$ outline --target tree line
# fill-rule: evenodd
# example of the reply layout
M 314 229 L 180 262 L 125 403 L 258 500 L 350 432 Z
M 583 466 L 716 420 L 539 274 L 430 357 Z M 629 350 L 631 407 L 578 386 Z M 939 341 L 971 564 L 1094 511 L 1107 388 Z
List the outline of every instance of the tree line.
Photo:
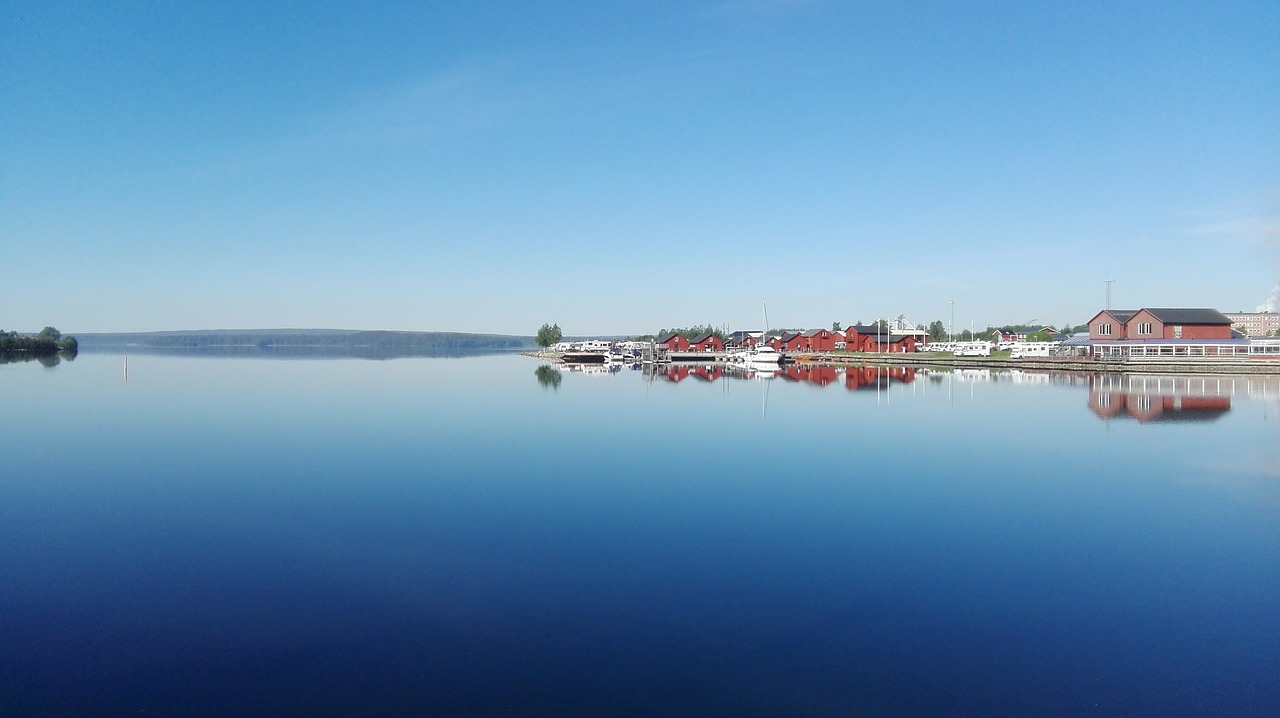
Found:
M 93 349 L 101 347 L 134 347 L 163 350 L 211 350 L 234 349 L 273 350 L 393 351 L 404 352 L 493 351 L 517 351 L 528 347 L 527 338 L 514 336 L 447 332 L 366 331 L 187 331 L 129 334 L 95 334 L 86 336 L 87 347 Z
M 930 341 L 945 341 L 952 338 L 958 341 L 972 341 L 982 339 L 993 340 L 1000 330 L 1008 327 L 989 326 L 983 332 L 966 329 L 952 335 L 942 320 L 934 320 L 926 328 Z M 663 329 L 656 334 L 632 337 L 633 340 L 646 341 L 668 336 L 674 333 L 691 340 L 706 334 L 714 335 L 723 341 L 729 337 L 723 329 L 707 324 L 681 328 Z M 538 331 L 534 340 L 539 346 L 545 348 L 559 343 L 564 336 L 558 324 L 546 323 Z M 1085 323 L 1077 326 L 1066 325 L 1058 332 L 1068 335 L 1089 330 Z M 1040 331 L 1028 336 L 1031 341 L 1047 341 L 1051 338 L 1046 332 Z M 889 323 L 881 318 L 868 326 L 884 329 Z M 832 322 L 832 332 L 842 332 L 842 323 Z M 769 333 L 793 331 L 784 329 L 770 329 Z M 864 326 L 862 321 L 857 321 L 853 326 Z
M 15 331 L 0 330 L 0 353 L 12 357 L 26 356 L 31 357 L 56 355 L 60 353 L 74 357 L 78 350 L 78 340 L 73 336 L 64 336 L 55 327 L 47 326 L 35 335 L 25 335 Z

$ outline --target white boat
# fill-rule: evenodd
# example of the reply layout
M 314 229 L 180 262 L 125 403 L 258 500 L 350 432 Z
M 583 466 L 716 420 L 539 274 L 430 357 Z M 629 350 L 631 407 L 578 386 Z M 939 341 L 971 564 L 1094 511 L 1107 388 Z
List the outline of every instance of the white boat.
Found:
M 773 347 L 767 344 L 763 344 L 753 349 L 748 351 L 745 358 L 746 362 L 754 366 L 771 366 L 776 368 L 779 364 L 781 360 L 781 354 Z
M 605 364 L 611 361 L 610 351 L 611 347 L 610 342 L 599 340 L 586 340 L 569 344 L 566 350 L 561 353 L 561 361 L 567 364 Z
M 753 347 L 731 355 L 730 360 L 739 361 L 750 366 L 777 368 L 782 360 L 782 355 L 773 347 L 765 343 L 768 328 L 767 313 L 767 304 L 764 308 L 764 328 L 761 334 L 760 342 Z

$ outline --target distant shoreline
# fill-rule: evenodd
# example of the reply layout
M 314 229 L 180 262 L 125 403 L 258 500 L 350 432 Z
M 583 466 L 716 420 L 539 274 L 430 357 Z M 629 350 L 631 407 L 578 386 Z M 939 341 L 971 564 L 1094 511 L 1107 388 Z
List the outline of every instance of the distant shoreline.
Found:
M 194 330 L 116 333 L 79 333 L 82 350 L 91 351 L 130 349 L 139 350 L 295 350 L 358 352 L 426 353 L 498 351 L 520 351 L 534 346 L 533 337 L 506 335 L 452 332 L 426 332 L 359 330 L 266 329 L 262 330 Z

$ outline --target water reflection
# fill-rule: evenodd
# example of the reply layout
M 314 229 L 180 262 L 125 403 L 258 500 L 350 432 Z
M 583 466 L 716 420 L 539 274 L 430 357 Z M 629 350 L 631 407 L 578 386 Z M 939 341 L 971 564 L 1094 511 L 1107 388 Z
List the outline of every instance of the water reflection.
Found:
M 78 354 L 74 351 L 60 351 L 56 353 L 43 355 L 35 355 L 28 352 L 0 352 L 0 364 L 22 363 L 34 361 L 47 368 L 57 367 L 64 360 L 73 362 Z
M 1051 385 L 1089 390 L 1088 409 L 1100 419 L 1127 418 L 1143 423 L 1183 421 L 1214 421 L 1231 410 L 1233 395 L 1280 403 L 1280 375 L 1207 375 L 1129 374 L 1040 370 L 962 369 L 904 366 L 843 366 L 827 364 L 793 364 L 767 370 L 731 364 L 709 363 L 674 363 L 638 366 L 648 379 L 677 383 L 692 379 L 696 383 L 738 379 L 775 379 L 823 388 L 842 382 L 847 391 L 883 390 L 895 385 L 906 385 L 925 378 L 930 385 L 961 383 L 971 388 L 984 384 L 1039 386 Z M 595 367 L 598 372 L 618 372 L 616 365 L 611 368 Z
M 1140 423 L 1183 421 L 1210 422 L 1220 418 L 1231 410 L 1231 398 L 1238 388 L 1236 380 L 1230 377 L 1196 377 L 1099 374 L 1093 377 L 1090 386 L 1089 409 L 1101 419 L 1126 418 L 1136 420 Z
M 906 384 L 915 381 L 918 372 L 927 371 L 913 367 L 843 367 L 827 364 L 791 364 L 776 369 L 760 368 L 730 364 L 697 364 L 673 363 L 661 365 L 646 365 L 644 369 L 649 378 L 676 383 L 689 379 L 705 382 L 713 382 L 723 379 L 753 380 L 758 379 L 780 379 L 788 382 L 809 384 L 822 388 L 837 383 L 843 378 L 847 390 L 884 388 L 892 382 Z
M 537 368 L 534 372 L 538 382 L 541 386 L 554 390 L 558 389 L 563 380 L 563 376 L 559 370 L 552 366 L 547 364 L 543 364 Z

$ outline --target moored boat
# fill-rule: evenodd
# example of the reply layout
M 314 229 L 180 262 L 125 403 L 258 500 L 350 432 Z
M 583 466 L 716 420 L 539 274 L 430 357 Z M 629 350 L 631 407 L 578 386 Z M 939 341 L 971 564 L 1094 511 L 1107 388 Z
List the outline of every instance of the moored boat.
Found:
M 561 361 L 570 364 L 602 364 L 610 362 L 610 357 L 607 352 L 586 350 L 577 350 L 573 351 L 568 351 L 561 355 Z

